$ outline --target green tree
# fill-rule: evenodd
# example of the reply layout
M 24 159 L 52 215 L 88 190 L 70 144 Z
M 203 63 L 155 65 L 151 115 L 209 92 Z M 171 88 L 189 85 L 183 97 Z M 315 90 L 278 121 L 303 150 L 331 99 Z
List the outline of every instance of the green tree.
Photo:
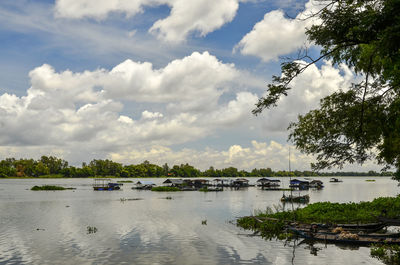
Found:
M 400 21 L 400 0 L 333 0 L 329 1 L 317 0 L 322 9 L 309 17 L 317 17 L 319 22 L 306 30 L 307 37 L 312 42 L 321 47 L 320 57 L 312 58 L 305 49 L 298 58 L 284 62 L 281 66 L 282 76 L 273 76 L 273 82 L 268 85 L 268 91 L 265 97 L 261 97 L 252 113 L 258 114 L 266 108 L 276 106 L 280 97 L 289 93 L 291 81 L 312 65 L 323 59 L 330 60 L 336 65 L 342 63 L 348 64 L 363 80 L 355 83 L 345 91 L 339 89 L 332 94 L 322 99 L 320 103 L 320 108 L 298 117 L 298 121 L 291 124 L 289 137 L 302 152 L 316 155 L 318 161 L 311 166 L 316 170 L 333 167 L 341 167 L 346 163 L 362 163 L 369 159 L 375 159 L 387 169 L 394 165 L 397 169 L 396 175 L 400 180 Z

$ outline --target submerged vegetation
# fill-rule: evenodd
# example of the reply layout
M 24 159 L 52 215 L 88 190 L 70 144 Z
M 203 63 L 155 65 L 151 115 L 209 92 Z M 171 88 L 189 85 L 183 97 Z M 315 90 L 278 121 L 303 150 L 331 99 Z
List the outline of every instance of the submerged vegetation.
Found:
M 35 186 L 30 189 L 33 191 L 40 191 L 47 190 L 45 191 L 58 190 L 71 190 L 76 188 L 67 188 L 59 186 L 49 185 L 44 185 L 42 186 Z
M 172 192 L 181 191 L 180 189 L 176 187 L 163 186 L 157 186 L 159 187 L 154 187 L 150 190 L 152 191 L 163 192 Z
M 376 258 L 383 262 L 384 264 L 391 265 L 396 265 L 400 264 L 400 246 L 398 245 L 383 245 L 379 246 L 373 246 L 371 249 L 371 256 Z
M 92 234 L 96 233 L 98 229 L 94 226 L 87 226 L 87 234 Z

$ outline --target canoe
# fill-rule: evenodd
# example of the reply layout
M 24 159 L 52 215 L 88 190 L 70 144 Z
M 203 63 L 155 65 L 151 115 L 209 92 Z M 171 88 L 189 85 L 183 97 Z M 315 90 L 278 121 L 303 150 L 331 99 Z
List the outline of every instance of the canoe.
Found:
M 346 231 L 367 232 L 372 233 L 380 230 L 387 226 L 387 224 L 383 222 L 382 222 L 377 223 L 355 224 L 337 224 L 333 225 L 319 224 L 301 224 L 293 226 L 303 230 L 307 231 L 317 230 L 315 231 L 324 230 L 331 230 L 335 228 L 339 228 L 339 227 Z
M 317 241 L 321 241 L 326 243 L 343 244 L 360 245 L 383 244 L 400 244 L 400 238 L 396 237 L 374 237 L 362 236 L 356 235 L 352 238 L 347 238 L 339 234 L 329 234 L 306 232 L 292 228 L 289 230 L 301 237 L 310 240 Z M 351 233 L 349 237 L 354 235 Z
M 351 231 L 347 230 L 342 230 L 344 231 L 351 232 L 358 235 L 360 237 L 364 237 L 383 238 L 400 238 L 400 233 L 378 233 L 355 230 Z M 302 227 L 290 227 L 289 231 L 290 230 L 297 231 L 306 233 L 309 232 L 322 234 L 333 235 L 337 235 L 341 233 L 339 232 L 335 232 L 335 230 L 333 229 L 316 229 L 312 230 Z

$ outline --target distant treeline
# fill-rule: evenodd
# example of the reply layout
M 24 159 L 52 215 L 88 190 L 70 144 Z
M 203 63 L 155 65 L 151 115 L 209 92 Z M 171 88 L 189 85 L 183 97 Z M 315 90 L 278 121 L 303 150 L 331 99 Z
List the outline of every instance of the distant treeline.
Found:
M 208 177 L 218 178 L 231 177 L 278 177 L 289 176 L 298 177 L 302 176 L 306 177 L 315 176 L 392 176 L 393 172 L 385 172 L 379 173 L 374 171 L 370 171 L 366 173 L 360 172 L 341 172 L 321 173 L 309 171 L 273 171 L 269 168 L 254 169 L 249 172 L 232 167 L 221 169 L 215 169 L 211 167 L 205 171 L 201 171 L 188 164 L 175 165 L 170 167 L 166 163 L 162 166 L 155 165 L 147 161 L 136 165 L 126 165 L 108 160 L 92 160 L 89 164 L 83 163 L 81 167 L 70 166 L 67 161 L 53 156 L 42 156 L 39 160 L 29 159 L 22 159 L 8 158 L 0 161 L 0 177 L 31 177 L 52 176 L 78 178 L 101 176 L 108 176 L 128 178 L 143 178 L 174 177 L 185 178 Z

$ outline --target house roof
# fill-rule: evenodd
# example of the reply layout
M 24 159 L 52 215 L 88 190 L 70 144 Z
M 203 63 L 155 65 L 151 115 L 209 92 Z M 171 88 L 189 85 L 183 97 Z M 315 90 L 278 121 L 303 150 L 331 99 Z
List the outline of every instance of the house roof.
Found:
M 140 180 L 135 184 L 138 185 L 155 185 L 155 183 L 151 181 L 148 181 Z
M 262 179 L 257 180 L 257 182 L 280 182 L 280 180 L 276 179 L 260 178 Z
M 172 184 L 179 184 L 177 185 L 182 184 L 185 182 L 181 179 L 168 179 L 163 182 L 165 184 L 171 183 Z

